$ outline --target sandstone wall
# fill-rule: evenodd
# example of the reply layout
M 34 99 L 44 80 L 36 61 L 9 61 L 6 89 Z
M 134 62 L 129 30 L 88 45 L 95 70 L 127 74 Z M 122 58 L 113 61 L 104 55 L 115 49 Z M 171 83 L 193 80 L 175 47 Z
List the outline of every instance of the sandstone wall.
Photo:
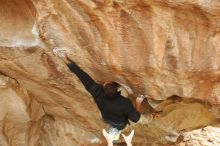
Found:
M 133 90 L 134 94 L 131 98 L 139 94 L 145 95 L 158 105 L 154 110 L 164 111 L 160 118 L 154 120 L 148 125 L 138 125 L 134 126 L 137 136 L 134 140 L 136 145 L 144 145 L 156 142 L 160 144 L 166 142 L 166 136 L 173 132 L 188 131 L 211 124 L 217 121 L 220 116 L 219 104 L 220 100 L 220 0 L 89 0 L 0 0 L 0 99 L 0 146 L 24 146 L 103 145 L 104 141 L 100 131 L 105 127 L 97 108 L 92 99 L 75 76 L 69 72 L 63 61 L 52 53 L 53 48 L 64 48 L 68 50 L 72 59 L 95 79 L 100 83 L 113 80 L 128 86 Z M 148 112 L 149 105 L 145 100 L 144 109 L 144 114 Z M 173 95 L 181 96 L 181 100 L 167 98 Z

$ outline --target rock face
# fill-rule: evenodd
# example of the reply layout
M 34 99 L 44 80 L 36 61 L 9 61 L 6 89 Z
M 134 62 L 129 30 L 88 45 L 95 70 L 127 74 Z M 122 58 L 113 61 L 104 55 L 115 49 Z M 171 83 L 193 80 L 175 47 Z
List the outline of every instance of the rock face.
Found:
M 6 0 L 0 0 L 0 102 L 0 146 L 30 146 L 99 145 L 105 145 L 105 141 L 100 131 L 106 126 L 102 121 L 98 110 L 92 98 L 86 91 L 76 76 L 71 73 L 60 58 L 56 57 L 52 52 L 53 48 L 65 48 L 69 52 L 72 59 L 84 70 L 100 83 L 113 80 L 130 87 L 133 91 L 132 100 L 138 93 L 150 98 L 144 102 L 144 114 L 148 117 L 152 107 L 157 111 L 162 111 L 160 117 L 152 120 L 147 124 L 132 125 L 127 131 L 134 128 L 136 135 L 134 139 L 135 146 L 155 144 L 159 145 L 170 144 L 176 140 L 180 133 L 193 130 L 197 128 L 206 126 L 218 121 L 220 115 L 220 0 L 214 0 L 116 0 Z
M 188 146 L 189 145 L 205 146 L 203 145 L 210 146 L 215 146 L 220 145 L 220 136 L 219 138 L 220 129 L 218 128 L 214 128 L 209 126 L 207 127 L 206 127 L 202 129 L 195 130 L 191 132 L 187 132 L 184 136 L 185 137 L 183 141 L 184 142 L 182 142 L 177 145 L 181 146 L 181 143 L 183 146 L 186 142 Z

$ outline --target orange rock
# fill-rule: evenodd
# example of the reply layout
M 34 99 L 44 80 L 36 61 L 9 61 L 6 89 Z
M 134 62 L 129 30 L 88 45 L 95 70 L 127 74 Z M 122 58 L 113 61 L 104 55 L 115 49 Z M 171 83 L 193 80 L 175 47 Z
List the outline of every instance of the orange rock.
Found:
M 106 142 L 101 134 L 102 129 L 106 126 L 101 119 L 99 111 L 91 97 L 86 91 L 75 75 L 71 74 L 60 58 L 56 57 L 52 52 L 52 48 L 66 48 L 70 53 L 71 58 L 84 70 L 100 83 L 113 80 L 126 85 L 132 89 L 133 93 L 132 97 L 140 94 L 155 100 L 160 100 L 154 110 L 164 111 L 161 117 L 152 121 L 149 125 L 138 125 L 134 127 L 138 137 L 134 138 L 134 145 L 149 145 L 156 142 L 163 145 L 166 141 L 165 137 L 173 132 L 173 128 L 178 132 L 184 129 L 190 130 L 210 124 L 220 117 L 219 107 L 220 101 L 220 40 L 220 4 L 219 0 L 208 1 L 204 0 L 115 0 L 77 0 L 73 1 L 55 0 L 10 0 L 6 1 L 0 0 L 0 106 L 0 145 L 9 146 L 21 145 L 28 146 L 40 145 L 44 146 L 53 145 L 102 145 Z M 173 95 L 181 96 L 181 100 L 166 99 Z M 145 109 L 150 108 L 150 104 L 146 104 Z

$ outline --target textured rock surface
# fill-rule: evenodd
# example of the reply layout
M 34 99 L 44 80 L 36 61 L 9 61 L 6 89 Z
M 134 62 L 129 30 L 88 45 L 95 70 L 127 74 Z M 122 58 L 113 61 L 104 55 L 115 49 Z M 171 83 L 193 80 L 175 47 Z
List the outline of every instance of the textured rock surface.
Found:
M 155 110 L 163 111 L 161 116 L 144 125 L 135 125 L 130 128 L 135 128 L 135 136 L 134 141 L 135 145 L 164 145 L 172 137 L 179 133 L 212 124 L 220 117 L 220 63 L 220 0 L 214 0 L 109 0 L 0 0 L 0 99 L 0 146 L 42 146 L 83 145 L 104 145 L 104 140 L 101 134 L 101 130 L 105 126 L 101 119 L 99 112 L 92 99 L 75 76 L 70 73 L 64 63 L 52 53 L 52 48 L 65 48 L 69 50 L 72 59 L 78 64 L 96 80 L 100 82 L 113 80 L 128 85 L 133 89 L 134 95 L 142 94 L 150 97 L 154 104 L 157 99 Z M 146 100 L 143 108 L 146 115 L 150 110 Z M 173 95 L 177 95 L 183 98 L 167 98 Z
M 216 146 L 220 145 L 220 135 L 219 137 L 220 129 L 218 128 L 209 126 L 201 129 L 200 129 L 185 133 L 184 134 L 184 138 L 183 142 L 179 143 L 178 146 L 186 146 L 184 145 L 192 146 L 196 145 L 197 146 Z

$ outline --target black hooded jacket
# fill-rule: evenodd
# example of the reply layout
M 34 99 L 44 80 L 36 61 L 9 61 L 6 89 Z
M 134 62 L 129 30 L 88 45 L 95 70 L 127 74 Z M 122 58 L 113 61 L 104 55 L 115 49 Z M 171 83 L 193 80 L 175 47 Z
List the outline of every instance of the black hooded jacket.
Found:
M 124 128 L 128 122 L 128 119 L 132 121 L 133 122 L 137 122 L 140 118 L 140 114 L 134 107 L 131 101 L 127 98 L 125 98 L 118 93 L 114 98 L 109 99 L 104 96 L 104 91 L 103 86 L 95 82 L 92 78 L 73 62 L 70 64 L 68 64 L 69 69 L 80 79 L 87 91 L 91 94 L 95 101 L 101 113 L 104 120 L 105 121 L 111 125 L 112 125 L 116 124 L 116 128 L 120 129 L 120 130 Z M 117 127 L 117 125 L 122 125 L 120 126 Z

